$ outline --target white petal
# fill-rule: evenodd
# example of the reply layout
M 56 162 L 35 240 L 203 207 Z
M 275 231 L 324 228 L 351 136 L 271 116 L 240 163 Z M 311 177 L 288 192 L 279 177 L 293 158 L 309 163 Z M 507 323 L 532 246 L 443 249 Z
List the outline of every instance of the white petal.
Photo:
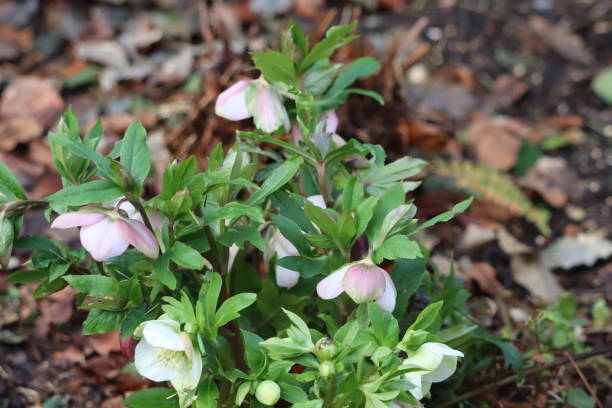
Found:
M 282 125 L 288 131 L 289 121 L 288 115 L 282 102 L 282 97 L 278 91 L 271 85 L 263 81 L 255 81 L 248 86 L 246 92 L 246 100 L 247 106 L 254 119 L 256 127 L 268 133 L 274 132 Z
M 343 285 L 343 280 L 347 271 L 354 264 L 347 264 L 342 267 L 331 274 L 322 280 L 317 284 L 317 292 L 319 296 L 323 299 L 331 299 L 335 298 L 341 294 L 344 290 Z
M 300 276 L 299 272 L 294 271 L 278 265 L 275 267 L 276 277 L 276 282 L 278 286 L 288 288 L 295 286 L 299 280 Z
M 179 392 L 191 390 L 198 386 L 202 371 L 202 359 L 199 351 L 194 349 L 192 363 L 178 376 L 174 378 L 171 382 L 173 387 Z
M 387 272 L 383 270 L 386 286 L 383 295 L 377 299 L 377 302 L 382 309 L 392 312 L 395 308 L 397 295 L 396 289 L 392 280 L 390 276 Z
M 248 86 L 252 81 L 248 80 L 241 80 L 236 83 L 218 95 L 215 106 L 215 113 L 220 116 L 233 121 L 243 120 L 252 116 L 247 107 L 245 93 Z
M 181 364 L 168 364 L 160 358 L 160 352 L 163 356 L 163 353 L 168 351 L 166 350 L 155 347 L 149 343 L 143 338 L 138 344 L 135 349 L 135 354 L 134 363 L 139 373 L 144 377 L 157 382 L 172 380 L 181 374 L 183 370 Z
M 121 236 L 146 256 L 153 259 L 157 258 L 159 254 L 159 247 L 155 235 L 140 221 L 129 219 L 116 219 L 116 227 Z
M 335 133 L 338 127 L 338 122 L 339 122 L 337 114 L 336 114 L 335 110 L 331 110 L 321 115 L 321 120 L 325 121 L 326 123 L 326 132 L 329 133 Z
M 430 342 L 422 344 L 415 353 L 411 355 L 404 361 L 404 365 L 408 368 L 418 367 L 430 371 L 435 370 L 441 363 L 444 355 L 439 347 L 439 343 Z
M 89 226 L 100 222 L 106 218 L 106 215 L 101 213 L 94 213 L 82 211 L 77 211 L 75 212 L 69 212 L 58 216 L 51 224 L 51 228 L 61 229 L 65 229 L 77 227 Z
M 129 244 L 117 231 L 115 222 L 106 217 L 104 220 L 95 224 L 81 228 L 80 233 L 80 239 L 83 246 L 92 256 L 97 261 L 103 261 L 112 257 L 121 255 L 127 248 Z
M 240 249 L 236 244 L 234 244 L 229 248 L 228 255 L 228 271 L 231 271 L 232 268 L 236 257 Z
M 307 200 L 314 205 L 320 208 L 326 209 L 326 204 L 323 195 L 319 194 L 307 197 Z
M 426 372 L 420 371 L 418 372 L 411 372 L 407 373 L 404 377 L 409 383 L 408 390 L 412 396 L 418 400 L 422 399 L 424 394 L 422 387 L 423 387 L 422 380 L 423 374 Z
M 278 259 L 288 256 L 295 256 L 299 255 L 299 252 L 295 246 L 285 237 L 279 231 L 275 231 L 277 232 L 273 235 L 272 242 L 272 249 L 276 252 Z
M 173 320 L 153 320 L 147 322 L 144 326 L 143 333 L 143 337 L 154 346 L 171 350 L 183 351 L 185 348 L 180 337 L 180 324 Z
M 457 365 L 457 357 L 453 356 L 445 355 L 441 362 L 435 370 L 430 373 L 430 378 L 432 382 L 440 382 L 445 380 L 449 378 L 456 371 Z

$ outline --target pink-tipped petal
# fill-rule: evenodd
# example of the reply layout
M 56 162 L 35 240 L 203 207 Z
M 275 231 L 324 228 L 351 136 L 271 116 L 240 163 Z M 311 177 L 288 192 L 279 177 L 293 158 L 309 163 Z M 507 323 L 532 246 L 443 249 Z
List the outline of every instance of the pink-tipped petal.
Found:
M 329 133 L 335 133 L 338 127 L 339 120 L 335 110 L 330 110 L 332 111 L 328 111 L 322 115 L 321 116 L 320 120 L 325 121 L 326 123 L 326 132 Z
M 248 86 L 252 81 L 248 80 L 241 80 L 236 83 L 218 95 L 215 106 L 215 113 L 220 116 L 230 120 L 237 121 L 246 119 L 252 116 L 247 107 L 245 93 Z
M 392 280 L 389 274 L 385 271 L 381 269 L 385 279 L 385 289 L 383 295 L 376 299 L 380 307 L 385 310 L 391 312 L 395 309 L 397 294 L 396 289 Z
M 271 85 L 263 81 L 255 81 L 246 89 L 246 101 L 249 111 L 253 116 L 256 127 L 268 133 L 274 132 L 282 126 L 289 131 L 289 120 L 287 112 L 282 102 L 282 97 L 278 91 Z
M 275 269 L 276 275 L 276 282 L 279 287 L 290 288 L 296 285 L 300 277 L 299 272 L 291 270 L 287 268 L 277 265 Z
M 291 130 L 291 133 L 294 140 L 297 143 L 301 142 L 303 139 L 301 131 L 298 124 L 294 124 Z
M 117 229 L 120 235 L 133 246 L 149 258 L 155 259 L 159 254 L 159 245 L 153 233 L 140 221 L 128 219 L 118 219 L 116 221 Z
M 370 266 L 362 264 L 356 264 L 348 269 L 343 280 L 343 286 L 346 293 L 357 303 L 364 303 L 381 297 L 384 293 L 386 284 L 384 276 L 385 272 L 381 269 L 375 266 Z
M 317 284 L 317 292 L 319 296 L 323 299 L 331 299 L 335 298 L 341 294 L 344 290 L 343 284 L 343 280 L 349 268 L 353 266 L 352 264 L 348 264 L 337 270 L 322 280 Z
M 129 245 L 128 241 L 122 237 L 119 233 L 115 222 L 108 218 L 105 219 L 95 224 L 81 228 L 80 235 L 81 243 L 85 249 L 89 252 L 96 261 L 104 261 L 109 258 L 121 255 L 126 250 Z
M 78 211 L 74 212 L 69 212 L 61 215 L 56 218 L 51 224 L 51 228 L 64 229 L 89 226 L 98 223 L 106 218 L 106 214 L 97 213 L 93 213 L 82 211 Z

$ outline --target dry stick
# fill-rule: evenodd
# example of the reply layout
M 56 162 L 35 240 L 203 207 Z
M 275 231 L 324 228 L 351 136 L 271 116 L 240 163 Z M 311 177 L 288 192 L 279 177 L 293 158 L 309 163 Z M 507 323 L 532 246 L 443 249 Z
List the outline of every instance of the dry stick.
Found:
M 463 394 L 451 400 L 436 406 L 435 408 L 440 408 L 453 407 L 460 402 L 479 395 L 488 389 L 497 386 L 502 386 L 514 382 L 519 378 L 518 374 L 514 374 L 498 381 L 494 381 L 484 385 L 472 391 Z M 524 374 L 525 377 L 538 373 L 542 371 L 566 364 L 570 361 L 568 359 L 564 359 L 526 370 Z M 574 361 L 578 361 L 590 358 L 595 356 L 604 355 L 612 353 L 612 346 L 580 354 L 573 358 Z
M 199 21 L 201 33 L 205 43 L 208 44 L 212 44 L 214 40 L 214 37 L 210 28 L 210 21 L 209 16 L 208 7 L 206 3 L 207 0 L 201 0 L 197 2 L 199 15 Z
M 596 403 L 599 408 L 604 408 L 604 406 L 595 393 L 591 385 L 588 381 L 584 375 L 582 371 L 577 365 L 575 361 L 572 357 L 568 352 L 564 352 L 564 353 L 578 374 L 581 379 L 583 383 L 594 399 Z

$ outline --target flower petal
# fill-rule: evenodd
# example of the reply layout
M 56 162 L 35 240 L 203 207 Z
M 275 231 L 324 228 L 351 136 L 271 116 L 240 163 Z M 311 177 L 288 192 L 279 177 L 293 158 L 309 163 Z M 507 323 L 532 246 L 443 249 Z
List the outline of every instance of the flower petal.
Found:
M 296 285 L 300 277 L 299 272 L 294 271 L 284 267 L 278 265 L 275 267 L 276 277 L 276 281 L 277 285 L 281 287 L 290 288 Z
M 243 120 L 252 116 L 247 107 L 245 93 L 248 85 L 254 81 L 248 80 L 241 80 L 236 83 L 218 95 L 215 106 L 215 113 L 220 116 L 233 121 Z
M 83 246 L 92 256 L 97 261 L 104 261 L 109 258 L 121 255 L 126 250 L 129 245 L 128 241 L 123 238 L 118 232 L 114 221 L 107 217 L 95 224 L 81 228 L 80 233 L 80 239 Z
M 314 205 L 320 208 L 326 209 L 326 204 L 323 195 L 319 194 L 307 197 L 307 200 Z
M 329 133 L 335 133 L 338 127 L 339 120 L 335 110 L 330 110 L 321 115 L 320 120 L 326 122 L 326 132 Z
M 276 231 L 272 238 L 272 248 L 277 255 L 278 259 L 288 256 L 295 256 L 299 255 L 299 252 L 295 246 L 285 237 L 279 232 L 281 231 Z
M 457 357 L 445 355 L 441 362 L 435 370 L 431 372 L 429 376 L 432 382 L 440 382 L 445 380 L 449 378 L 456 371 L 457 365 Z
M 94 213 L 82 211 L 77 211 L 75 212 L 69 212 L 58 216 L 51 224 L 51 228 L 66 229 L 70 228 L 79 227 L 89 226 L 97 223 L 105 219 L 107 215 L 100 213 Z
M 141 222 L 139 221 L 128 219 L 117 219 L 116 221 L 117 229 L 121 236 L 146 256 L 153 259 L 157 258 L 159 254 L 159 247 L 156 239 L 152 232 Z
M 143 329 L 143 338 L 147 340 L 153 346 L 166 349 L 180 351 L 184 351 L 185 348 L 180 336 L 180 326 L 178 322 L 169 319 L 167 320 L 154 320 L 146 322 Z
M 381 297 L 376 299 L 380 307 L 385 310 L 392 312 L 395 308 L 397 295 L 396 289 L 392 280 L 389 274 L 385 271 L 381 269 L 385 279 L 385 289 Z
M 356 264 L 348 269 L 345 275 L 342 283 L 345 291 L 356 303 L 365 303 L 380 298 L 384 294 L 386 283 L 384 276 L 385 271 L 375 265 L 370 266 L 363 264 Z
M 419 371 L 415 372 L 411 372 L 407 373 L 404 377 L 409 384 L 408 386 L 408 390 L 412 396 L 418 400 L 422 399 L 424 395 L 423 390 L 423 386 L 422 377 L 427 372 L 423 371 Z
M 184 371 L 186 359 L 185 355 L 177 354 L 175 359 L 167 359 L 171 354 L 167 353 L 181 353 L 179 352 L 174 352 L 156 347 L 150 344 L 144 337 L 138 344 L 135 349 L 135 355 L 134 362 L 137 370 L 142 376 L 151 380 L 159 382 L 171 380 L 181 375 Z
M 184 371 L 178 376 L 171 380 L 172 385 L 179 393 L 182 392 L 191 390 L 195 388 L 198 384 L 201 376 L 202 370 L 202 358 L 198 350 L 194 348 L 192 361 L 185 371 Z
M 439 347 L 439 343 L 428 342 L 420 346 L 415 353 L 411 355 L 404 361 L 403 365 L 407 368 L 422 368 L 429 371 L 435 370 L 441 363 L 444 355 Z
M 282 102 L 282 97 L 278 91 L 271 85 L 264 81 L 259 80 L 253 82 L 247 87 L 246 94 L 246 101 L 249 111 L 253 116 L 256 127 L 268 133 L 276 131 L 282 125 L 287 130 L 289 126 L 289 120 L 287 112 Z
M 331 274 L 322 280 L 317 284 L 317 292 L 319 296 L 323 299 L 332 299 L 337 297 L 344 291 L 343 282 L 346 273 L 350 267 L 355 264 L 348 264 L 335 271 Z

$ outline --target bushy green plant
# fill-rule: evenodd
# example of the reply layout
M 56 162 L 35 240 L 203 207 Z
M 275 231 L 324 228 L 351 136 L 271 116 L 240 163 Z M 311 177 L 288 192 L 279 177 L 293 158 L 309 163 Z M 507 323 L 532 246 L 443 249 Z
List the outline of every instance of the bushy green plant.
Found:
M 64 187 L 44 200 L 31 201 L 5 165 L 0 166 L 0 229 L 0 255 L 7 260 L 12 246 L 34 249 L 33 255 L 8 281 L 19 283 L 40 281 L 35 296 L 44 297 L 69 285 L 81 293 L 78 306 L 90 310 L 82 331 L 87 335 L 120 329 L 123 350 L 134 355 L 136 370 L 153 381 L 169 382 L 172 388 L 154 388 L 133 393 L 125 402 L 129 407 L 189 407 L 271 406 L 282 400 L 296 407 L 394 407 L 417 403 L 430 394 L 430 384 L 446 380 L 456 369 L 465 337 L 476 328 L 456 311 L 467 299 L 450 275 L 440 287 L 426 272 L 428 251 L 414 239 L 416 233 L 465 210 L 472 200 L 461 202 L 445 213 L 420 223 L 415 217 L 417 207 L 407 195 L 420 184 L 410 180 L 426 166 L 425 161 L 407 156 L 389 163 L 381 146 L 343 139 L 336 133 L 338 122 L 334 110 L 355 92 L 383 102 L 376 92 L 351 87 L 357 79 L 376 73 L 381 65 L 369 56 L 346 64 L 329 62 L 334 50 L 352 40 L 353 25 L 330 28 L 323 40 L 312 46 L 297 25 L 291 24 L 281 41 L 282 51 L 253 52 L 254 67 L 262 73 L 258 79 L 240 81 L 219 95 L 215 112 L 230 120 L 254 119 L 256 130 L 237 133 L 236 142 L 226 153 L 221 145 L 209 154 L 207 170 L 199 172 L 196 157 L 173 161 L 165 170 L 159 195 L 145 199 L 144 188 L 152 169 L 146 130 L 136 121 L 107 156 L 96 151 L 104 132 L 100 122 L 82 137 L 74 116 L 69 109 L 49 137 L 55 165 Z M 41 236 L 18 236 L 24 212 L 34 206 L 46 206 L 51 228 L 80 228 L 81 249 Z M 420 288 L 432 301 L 426 308 L 408 308 L 409 298 Z M 289 132 L 291 141 L 281 138 Z

